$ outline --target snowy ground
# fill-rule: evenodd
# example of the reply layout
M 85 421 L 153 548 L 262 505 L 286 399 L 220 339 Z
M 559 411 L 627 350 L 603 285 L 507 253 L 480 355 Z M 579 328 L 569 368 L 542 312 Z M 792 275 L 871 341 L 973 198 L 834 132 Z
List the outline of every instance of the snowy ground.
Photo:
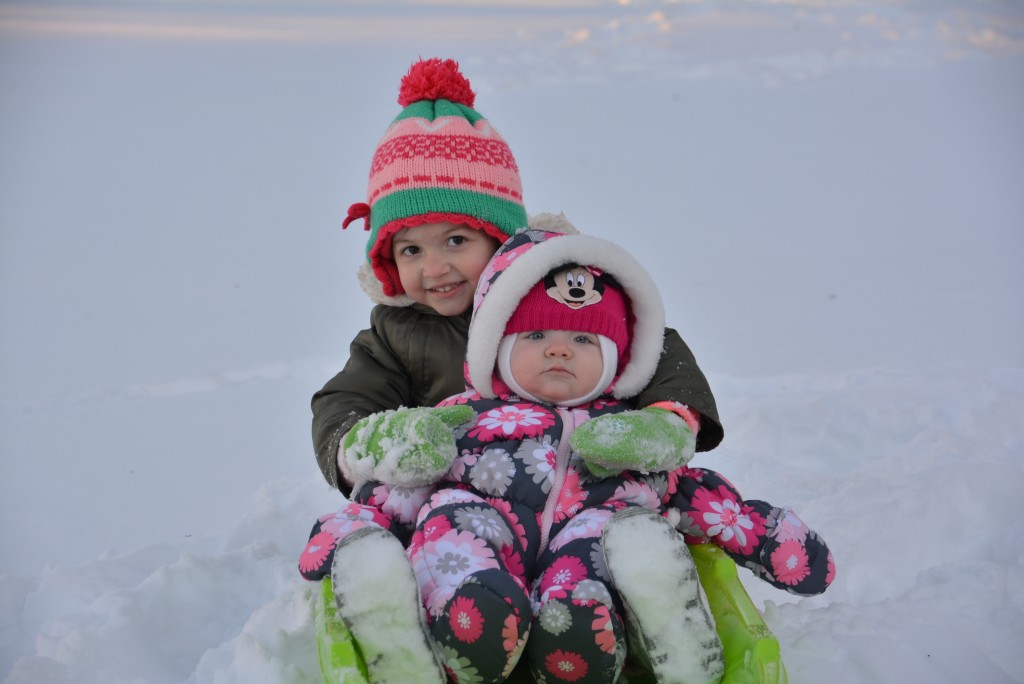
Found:
M 746 582 L 780 641 L 793 683 L 1024 682 L 1024 538 L 1013 512 L 1024 488 L 1024 128 L 1024 8 L 1013 2 L 890 1 L 825 3 L 792 1 L 316 2 L 206 0 L 99 2 L 0 2 L 0 556 L 0 678 L 9 683 L 311 682 L 316 679 L 310 591 L 294 567 L 314 517 L 339 505 L 316 468 L 308 433 L 310 395 L 344 363 L 348 340 L 366 323 L 369 304 L 354 282 L 364 235 L 338 229 L 348 204 L 362 199 L 371 152 L 393 115 L 399 77 L 417 56 L 456 57 L 478 91 L 477 106 L 509 140 L 521 166 L 529 211 L 563 211 L 585 231 L 624 242 L 650 267 L 669 301 L 668 317 L 693 347 L 716 392 L 728 435 L 723 445 L 697 461 L 727 474 L 747 496 L 792 504 L 836 552 L 838 579 L 822 597 L 800 600 L 753 581 Z

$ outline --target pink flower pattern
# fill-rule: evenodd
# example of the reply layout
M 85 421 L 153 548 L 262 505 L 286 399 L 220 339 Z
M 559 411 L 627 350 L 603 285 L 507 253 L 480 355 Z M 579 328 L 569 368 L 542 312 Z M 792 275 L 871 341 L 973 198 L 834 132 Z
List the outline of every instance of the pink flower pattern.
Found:
M 539 582 L 538 587 L 540 592 L 550 598 L 561 598 L 566 596 L 581 580 L 586 578 L 587 570 L 582 560 L 574 556 L 562 556 L 555 561 L 544 573 Z
M 698 514 L 695 521 L 709 537 L 715 538 L 722 547 L 734 553 L 749 554 L 758 543 L 766 531 L 764 520 L 751 506 L 741 505 L 726 487 L 720 485 L 715 492 L 703 487 L 697 490 L 692 503 Z
M 615 652 L 616 644 L 616 639 L 613 628 L 610 610 L 606 605 L 598 605 L 595 609 L 595 618 L 592 624 L 592 628 L 595 633 L 595 642 L 602 651 L 610 654 Z
M 300 571 L 304 573 L 311 572 L 322 567 L 330 552 L 334 549 L 336 542 L 334 535 L 327 532 L 322 531 L 310 538 L 300 557 L 299 565 Z
M 485 620 L 483 616 L 472 599 L 464 596 L 457 596 L 449 609 L 449 623 L 456 638 L 465 643 L 472 643 L 479 639 L 483 632 Z
M 336 543 L 353 532 L 368 526 L 378 526 L 386 529 L 390 527 L 392 521 L 377 509 L 372 506 L 355 503 L 350 503 L 338 511 L 322 516 L 319 520 L 321 524 L 321 532 L 332 535 Z
M 808 558 L 806 550 L 801 542 L 791 539 L 784 542 L 770 554 L 771 573 L 780 581 L 788 585 L 796 585 L 809 574 Z
M 445 517 L 438 516 L 432 519 L 422 530 L 424 542 L 435 541 L 441 538 L 453 529 L 450 520 Z
M 805 543 L 809 530 L 805 523 L 788 507 L 781 508 L 781 514 L 770 534 L 777 542 L 781 543 L 789 541 L 794 541 L 802 545 Z
M 613 513 L 610 509 L 599 508 L 601 509 L 588 509 L 576 516 L 564 527 L 558 533 L 551 541 L 549 545 L 552 550 L 557 551 L 570 542 L 578 539 L 599 537 Z
M 522 557 L 516 549 L 510 545 L 504 545 L 498 550 L 498 554 L 504 566 L 510 574 L 517 578 L 526 576 L 526 572 Z
M 386 485 L 382 485 L 374 490 L 374 500 L 379 501 L 378 505 L 383 513 L 398 522 L 407 525 L 415 524 L 417 514 L 426 501 L 430 493 L 430 487 L 390 487 Z
M 586 498 L 586 494 L 581 487 L 579 474 L 575 469 L 570 467 L 566 472 L 562 489 L 559 493 L 558 500 L 555 507 L 555 522 L 561 521 L 576 515 L 581 509 Z
M 585 677 L 589 669 L 585 660 L 577 653 L 557 649 L 546 657 L 545 663 L 548 673 L 557 679 L 563 681 L 573 682 Z
M 661 495 L 650 484 L 646 477 L 639 480 L 624 480 L 613 495 L 612 500 L 632 504 L 653 510 L 657 510 L 661 502 Z
M 427 608 L 432 615 L 439 615 L 457 587 L 466 576 L 482 570 L 498 568 L 496 557 L 490 546 L 483 540 L 466 531 L 451 530 L 436 539 L 425 541 L 422 546 L 409 550 L 418 584 L 428 603 Z
M 456 460 L 449 472 L 450 476 L 456 480 L 461 480 L 465 475 L 467 470 L 476 464 L 483 450 L 483 446 L 470 449 L 465 449 L 461 450 L 460 455 Z
M 525 548 L 527 545 L 526 532 L 524 527 L 518 517 L 512 510 L 511 502 L 504 499 L 490 498 L 486 498 L 486 502 L 496 509 L 504 518 L 508 524 L 510 530 L 512 531 L 520 545 Z
M 479 393 L 474 390 L 467 390 L 459 394 L 454 395 L 445 399 L 438 404 L 438 406 L 449 406 L 465 404 L 471 401 L 479 399 L 480 397 Z
M 540 486 L 542 491 L 546 493 L 550 491 L 555 475 L 557 453 L 554 445 L 546 442 L 524 441 L 523 445 L 516 453 L 516 457 L 522 459 L 525 464 L 525 471 L 530 474 L 534 483 Z
M 507 438 L 517 439 L 538 436 L 554 424 L 555 420 L 552 414 L 544 408 L 531 404 L 518 403 L 502 405 L 486 412 L 478 418 L 476 425 L 469 431 L 469 436 L 481 439 L 485 441 L 498 435 Z
M 515 614 L 508 614 L 505 619 L 502 630 L 503 641 L 502 645 L 505 652 L 510 654 L 525 644 L 525 639 L 520 639 L 519 632 L 519 620 Z

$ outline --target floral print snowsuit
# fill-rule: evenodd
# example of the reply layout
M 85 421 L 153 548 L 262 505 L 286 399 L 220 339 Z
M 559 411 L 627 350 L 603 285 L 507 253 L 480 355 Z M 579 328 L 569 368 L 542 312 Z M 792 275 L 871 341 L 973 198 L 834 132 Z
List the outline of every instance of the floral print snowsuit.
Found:
M 474 392 L 468 392 L 441 403 L 468 403 L 478 414 L 474 423 L 456 432 L 459 455 L 447 478 L 435 488 L 401 488 L 371 482 L 360 489 L 352 503 L 318 520 L 299 564 L 304 577 L 317 580 L 329 574 L 333 549 L 342 538 L 366 525 L 381 525 L 405 540 L 427 612 L 433 638 L 452 681 L 463 683 L 502 682 L 508 677 L 525 649 L 537 682 L 614 682 L 625 661 L 625 630 L 619 600 L 609 583 L 601 540 L 602 530 L 614 512 L 631 505 L 657 510 L 670 489 L 667 473 L 628 473 L 605 479 L 593 478 L 569 447 L 568 437 L 576 426 L 590 418 L 633 408 L 628 404 L 601 399 L 585 406 L 564 409 L 517 400 L 483 400 Z M 408 524 L 416 522 L 410 540 Z
M 568 448 L 568 434 L 585 419 L 630 408 L 629 404 L 600 400 L 582 408 L 562 409 L 518 401 L 484 400 L 469 391 L 444 403 L 468 403 L 479 413 L 475 423 L 457 433 L 460 456 L 440 488 L 399 488 L 372 482 L 362 487 L 351 504 L 318 520 L 300 564 L 305 577 L 318 580 L 330 571 L 331 553 L 338 540 L 363 525 L 381 525 L 405 540 L 428 612 L 432 633 L 454 682 L 503 682 L 524 648 L 536 681 L 608 682 L 621 667 L 626 647 L 621 607 L 605 570 L 601 534 L 613 511 L 632 505 L 658 509 L 693 543 L 715 542 L 740 564 L 777 588 L 804 595 L 822 593 L 835 575 L 829 547 L 790 510 L 758 500 L 744 500 L 728 480 L 711 470 L 685 467 L 669 473 L 627 474 L 603 480 L 594 479 Z
M 668 491 L 668 475 L 629 473 L 605 479 L 593 478 L 569 447 L 568 437 L 578 424 L 590 418 L 631 408 L 627 403 L 600 400 L 586 406 L 566 409 L 516 400 L 485 400 L 470 392 L 448 401 L 469 404 L 479 414 L 475 422 L 456 435 L 459 455 L 448 476 L 419 512 L 409 551 L 436 642 L 453 679 L 459 682 L 501 682 L 510 674 L 523 648 L 536 681 L 610 682 L 616 679 L 625 659 L 625 631 L 619 601 L 606 572 L 601 535 L 613 512 L 631 505 L 657 510 Z

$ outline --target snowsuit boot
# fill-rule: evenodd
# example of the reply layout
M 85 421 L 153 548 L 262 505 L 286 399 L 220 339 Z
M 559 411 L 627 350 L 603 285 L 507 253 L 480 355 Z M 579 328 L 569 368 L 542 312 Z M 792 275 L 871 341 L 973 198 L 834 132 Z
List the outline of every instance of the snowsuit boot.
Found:
M 624 605 L 631 656 L 654 674 L 659 684 L 709 684 L 720 681 L 725 672 L 722 646 L 690 553 L 681 535 L 660 515 L 647 509 L 630 507 L 616 513 L 608 523 L 603 533 L 603 543 L 608 571 Z
M 447 678 L 434 653 L 427 635 L 425 614 L 415 578 L 402 544 L 394 535 L 380 527 L 367 527 L 355 531 L 341 540 L 336 548 L 332 566 L 332 581 L 339 615 L 361 650 L 371 684 L 393 684 L 397 682 L 415 682 L 425 684 L 446 684 Z

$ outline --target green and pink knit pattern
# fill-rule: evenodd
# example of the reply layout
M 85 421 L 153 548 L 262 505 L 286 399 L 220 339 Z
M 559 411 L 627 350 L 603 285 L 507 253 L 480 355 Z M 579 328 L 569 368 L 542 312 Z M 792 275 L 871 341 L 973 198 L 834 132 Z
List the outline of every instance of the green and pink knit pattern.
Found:
M 403 292 L 392 258 L 391 243 L 394 233 L 403 228 L 444 221 L 471 225 L 502 241 L 527 225 L 518 168 L 509 146 L 483 116 L 473 109 L 475 95 L 454 61 L 433 59 L 417 62 L 403 79 L 398 101 L 404 108 L 388 129 L 377 147 L 370 170 L 368 195 L 370 236 L 367 246 L 367 258 L 389 297 Z

